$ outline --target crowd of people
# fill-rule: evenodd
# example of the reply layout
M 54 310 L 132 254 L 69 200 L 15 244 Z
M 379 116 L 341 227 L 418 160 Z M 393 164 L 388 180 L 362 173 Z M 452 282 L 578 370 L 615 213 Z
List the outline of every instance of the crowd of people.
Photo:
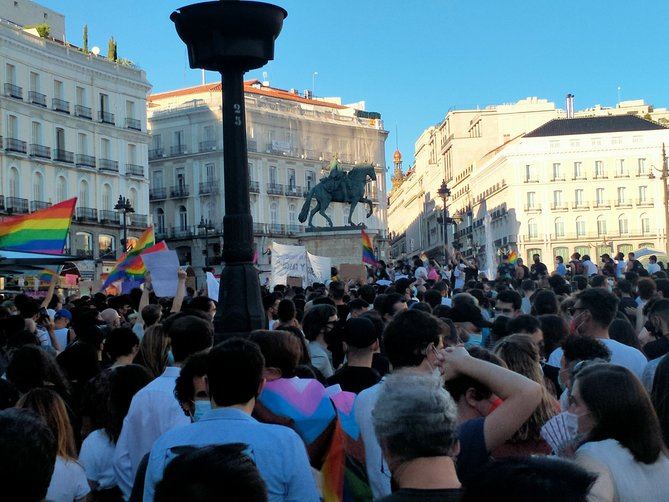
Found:
M 331 280 L 304 288 L 280 286 L 262 292 L 268 327 L 240 339 L 213 333 L 217 302 L 188 288 L 181 272 L 175 298 L 156 298 L 148 275 L 143 287 L 124 295 L 63 296 L 52 284 L 41 300 L 22 293 L 5 298 L 0 306 L 0 468 L 6 500 L 47 501 L 316 501 L 320 500 L 449 501 L 669 501 L 669 275 L 654 256 L 644 267 L 633 255 L 601 256 L 598 265 L 587 256 L 556 257 L 552 273 L 536 254 L 530 267 L 503 255 L 495 277 L 485 277 L 475 261 L 456 253 L 446 266 L 420 256 L 370 268 L 367 283 L 344 281 L 333 268 Z

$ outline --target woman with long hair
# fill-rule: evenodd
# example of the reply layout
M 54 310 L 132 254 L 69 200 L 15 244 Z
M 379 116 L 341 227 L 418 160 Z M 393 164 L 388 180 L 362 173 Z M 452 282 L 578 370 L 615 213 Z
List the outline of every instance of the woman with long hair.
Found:
M 497 458 L 520 455 L 537 454 L 550 454 L 551 450 L 547 443 L 539 436 L 542 426 L 557 413 L 559 405 L 546 388 L 543 373 L 541 368 L 539 351 L 531 336 L 523 334 L 514 334 L 499 340 L 494 349 L 494 353 L 503 360 L 509 369 L 538 383 L 542 386 L 542 399 L 534 412 L 509 441 L 494 451 L 492 456 Z
M 641 383 L 634 374 L 622 366 L 607 364 L 593 364 L 576 373 L 570 398 L 569 413 L 575 423 L 580 440 L 576 453 L 576 461 L 591 472 L 599 475 L 591 493 L 596 500 L 627 502 L 646 500 L 669 500 L 669 462 L 663 445 L 660 424 L 648 394 Z
M 654 378 L 652 392 L 651 396 L 653 405 L 658 416 L 665 446 L 669 448 L 669 357 L 664 357 L 657 367 Z
M 55 438 L 57 446 L 57 454 L 55 466 L 47 494 L 46 500 L 53 500 L 61 502 L 80 501 L 85 500 L 90 490 L 83 467 L 77 461 L 77 453 L 73 431 L 64 402 L 57 393 L 49 389 L 37 388 L 22 396 L 15 407 L 31 411 L 42 418 Z
M 134 363 L 145 367 L 154 379 L 162 374 L 169 363 L 170 347 L 170 341 L 163 329 L 161 324 L 156 324 L 146 329 L 145 333 L 141 341 L 138 353 L 135 357 Z

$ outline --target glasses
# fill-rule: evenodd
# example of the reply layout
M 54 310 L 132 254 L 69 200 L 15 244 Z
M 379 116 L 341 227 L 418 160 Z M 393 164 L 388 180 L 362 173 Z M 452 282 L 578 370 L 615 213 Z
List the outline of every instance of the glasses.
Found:
M 568 309 L 567 307 L 567 312 L 572 316 L 574 316 L 575 313 L 579 311 L 587 310 L 586 308 L 580 307 L 569 307 Z

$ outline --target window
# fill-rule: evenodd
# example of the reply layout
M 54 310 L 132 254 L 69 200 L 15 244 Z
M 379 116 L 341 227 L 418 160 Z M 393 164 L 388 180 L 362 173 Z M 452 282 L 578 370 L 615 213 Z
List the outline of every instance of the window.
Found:
M 555 236 L 558 237 L 564 237 L 565 232 L 564 227 L 564 220 L 561 218 L 556 218 L 554 225 L 555 229 Z
M 31 71 L 30 74 L 30 91 L 37 92 L 39 92 L 40 89 L 40 85 L 39 74 Z
M 37 122 L 32 122 L 32 143 L 36 145 L 42 145 L 42 127 L 41 123 Z
M 62 82 L 58 80 L 54 80 L 54 98 L 61 99 L 63 99 L 64 91 L 63 86 L 63 82 Z
M 295 169 L 288 169 L 287 176 L 288 185 L 290 189 L 295 189 L 296 187 L 296 176 Z
M 534 192 L 527 192 L 527 209 L 531 209 L 535 208 L 535 197 L 536 193 Z
M 153 134 L 152 137 L 152 143 L 153 149 L 160 149 L 162 146 L 162 138 L 161 134 Z
M 525 182 L 529 182 L 536 181 L 536 179 L 535 172 L 532 165 L 527 164 L 525 167 Z
M 602 161 L 595 161 L 595 177 L 600 178 L 605 177 L 604 167 Z
M 641 231 L 643 235 L 646 235 L 650 233 L 650 220 L 647 214 L 646 213 L 642 213 L 640 217 L 641 225 Z
M 180 205 L 179 210 L 178 216 L 179 226 L 179 230 L 182 231 L 186 231 L 188 227 L 188 222 L 187 211 L 185 207 Z
M 63 201 L 67 199 L 67 182 L 65 176 L 58 176 L 56 187 L 56 191 L 57 201 L 59 202 Z
M 277 184 L 277 167 L 275 166 L 270 166 L 269 171 L 269 182 L 272 186 Z
M 10 84 L 16 85 L 16 70 L 14 65 L 7 63 L 6 66 L 6 82 Z
M 162 170 L 157 170 L 153 172 L 152 181 L 152 183 L 154 188 L 163 188 L 164 186 L 164 181 L 163 174 Z
M 109 139 L 102 138 L 101 141 L 101 158 L 106 159 L 110 159 L 111 149 L 111 144 Z
M 127 162 L 130 164 L 137 164 L 136 145 L 132 144 L 128 144 L 127 147 Z
M 33 201 L 44 201 L 44 179 L 43 175 L 39 172 L 35 172 L 33 175 Z
M 641 243 L 639 246 L 640 249 L 651 249 L 655 248 L 655 244 L 646 242 L 647 243 Z
M 77 248 L 76 249 L 81 251 L 92 252 L 93 250 L 93 234 L 86 232 L 77 232 L 75 235 L 75 239 Z
M 133 101 L 127 100 L 126 101 L 126 118 L 135 118 L 135 104 Z
M 249 179 L 249 181 L 254 182 L 252 181 L 257 181 L 255 169 L 253 164 L 252 163 L 248 163 Z
M 602 236 L 606 235 L 606 221 L 604 217 L 605 216 L 599 216 L 597 219 L 597 230 L 598 236 Z
M 586 232 L 585 220 L 581 217 L 577 217 L 576 220 L 576 235 L 580 237 L 585 236 Z
M 576 189 L 575 192 L 575 204 L 577 207 L 583 205 L 583 189 Z
M 568 248 L 564 247 L 556 247 L 553 249 L 553 253 L 554 257 L 560 256 L 564 259 L 562 260 L 568 261 L 569 255 L 570 255 L 569 250 Z
M 9 181 L 9 197 L 19 197 L 20 192 L 19 177 L 19 173 L 16 167 L 10 168 Z
M 582 162 L 574 162 L 574 178 L 577 179 L 581 178 L 582 176 Z
M 617 163 L 616 174 L 618 176 L 627 176 L 627 173 L 624 159 L 619 159 Z
M 540 256 L 540 258 L 542 254 L 542 250 L 537 248 L 531 248 L 527 250 L 527 263 L 532 263 L 532 258 L 535 254 Z
M 604 254 L 607 254 L 612 255 L 613 251 L 613 249 L 611 245 L 599 245 L 597 246 L 596 247 L 596 255 L 594 256 L 600 257 Z
M 309 190 L 314 187 L 315 175 L 313 171 L 307 170 L 305 173 L 305 181 L 306 189 Z
M 589 246 L 578 246 L 576 247 L 575 248 L 575 252 L 579 253 L 581 256 L 590 254 L 590 250 Z
M 624 204 L 626 200 L 626 188 L 624 187 L 619 187 L 617 190 L 617 200 L 618 204 Z
M 102 188 L 101 201 L 101 208 L 104 210 L 113 210 L 112 201 L 111 186 L 108 184 L 104 184 Z
M 294 204 L 290 204 L 288 208 L 288 216 L 289 224 L 293 227 L 297 224 L 296 221 L 296 207 Z
M 88 153 L 88 139 L 86 134 L 84 133 L 79 133 L 78 136 L 78 152 L 83 155 L 87 155 Z
M 79 207 L 89 207 L 89 186 L 87 180 L 81 180 L 79 188 L 79 197 L 78 201 Z
M 56 149 L 60 150 L 64 150 L 66 149 L 65 144 L 65 132 L 63 128 L 56 128 Z
M 100 92 L 99 99 L 100 112 L 109 112 L 110 110 L 109 97 L 107 94 L 101 93 Z
M 185 177 L 185 171 L 183 167 L 181 167 L 176 169 L 175 174 L 176 185 L 181 192 L 185 191 L 186 182 Z
M 558 208 L 562 207 L 562 203 L 563 199 L 562 196 L 562 190 L 558 190 L 553 192 L 553 204 L 554 208 Z
M 214 136 L 214 126 L 212 125 L 208 125 L 203 127 L 203 140 L 206 141 L 212 141 L 215 139 Z
M 633 251 L 634 250 L 632 245 L 630 244 L 622 244 L 618 246 L 618 252 L 622 252 L 626 257 L 628 253 Z
M 646 167 L 646 159 L 644 158 L 639 158 L 638 161 L 638 175 L 642 175 L 647 174 Z
M 179 130 L 173 132 L 173 146 L 179 147 L 183 144 L 184 134 L 183 136 L 183 131 Z
M 647 202 L 647 186 L 640 186 L 639 189 L 639 198 L 638 203 L 643 203 Z
M 560 163 L 553 163 L 553 180 L 561 180 L 562 178 L 561 165 Z
M 623 214 L 619 216 L 618 223 L 619 233 L 620 235 L 624 235 L 629 233 L 629 228 L 627 216 Z
M 98 244 L 99 254 L 104 255 L 115 251 L 115 237 L 111 235 L 103 234 L 99 234 L 98 239 Z
M 76 104 L 79 106 L 87 106 L 86 91 L 87 90 L 83 87 L 77 86 L 75 91 L 76 95 Z
M 158 233 L 159 232 L 164 233 L 165 225 L 165 214 L 163 209 L 161 208 L 157 208 L 156 213 L 156 218 L 155 220 Z
M 136 189 L 131 187 L 128 192 L 128 198 L 131 205 L 136 211 L 140 209 L 138 205 L 137 191 Z
M 549 141 L 549 147 L 550 151 L 555 151 L 559 150 L 560 146 L 560 142 L 556 140 L 551 140 L 553 141 Z
M 592 142 L 592 146 L 601 146 L 601 138 L 593 138 L 591 144 Z
M 533 238 L 537 238 L 538 236 L 538 227 L 537 223 L 535 219 L 532 219 L 528 220 L 528 238 L 532 239 Z
M 270 222 L 273 226 L 278 224 L 278 203 L 274 202 L 270 204 Z
M 205 178 L 207 183 L 211 183 L 214 181 L 215 177 L 215 164 L 213 163 L 209 163 L 205 165 Z
M 18 118 L 13 115 L 8 115 L 7 122 L 7 138 L 18 139 Z

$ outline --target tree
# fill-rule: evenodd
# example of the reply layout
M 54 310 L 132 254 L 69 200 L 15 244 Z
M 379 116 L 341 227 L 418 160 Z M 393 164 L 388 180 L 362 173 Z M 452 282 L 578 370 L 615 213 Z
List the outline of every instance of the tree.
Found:
M 50 25 L 46 23 L 42 23 L 38 24 L 30 25 L 24 27 L 24 29 L 34 29 L 38 32 L 39 37 L 44 38 L 48 37 L 50 34 Z
M 114 61 L 114 63 L 117 59 L 117 46 L 116 42 L 112 36 L 109 40 L 108 45 L 108 54 L 107 56 L 110 61 Z
M 87 53 L 89 52 L 88 47 L 88 29 L 87 25 L 84 25 L 83 30 L 83 52 Z

